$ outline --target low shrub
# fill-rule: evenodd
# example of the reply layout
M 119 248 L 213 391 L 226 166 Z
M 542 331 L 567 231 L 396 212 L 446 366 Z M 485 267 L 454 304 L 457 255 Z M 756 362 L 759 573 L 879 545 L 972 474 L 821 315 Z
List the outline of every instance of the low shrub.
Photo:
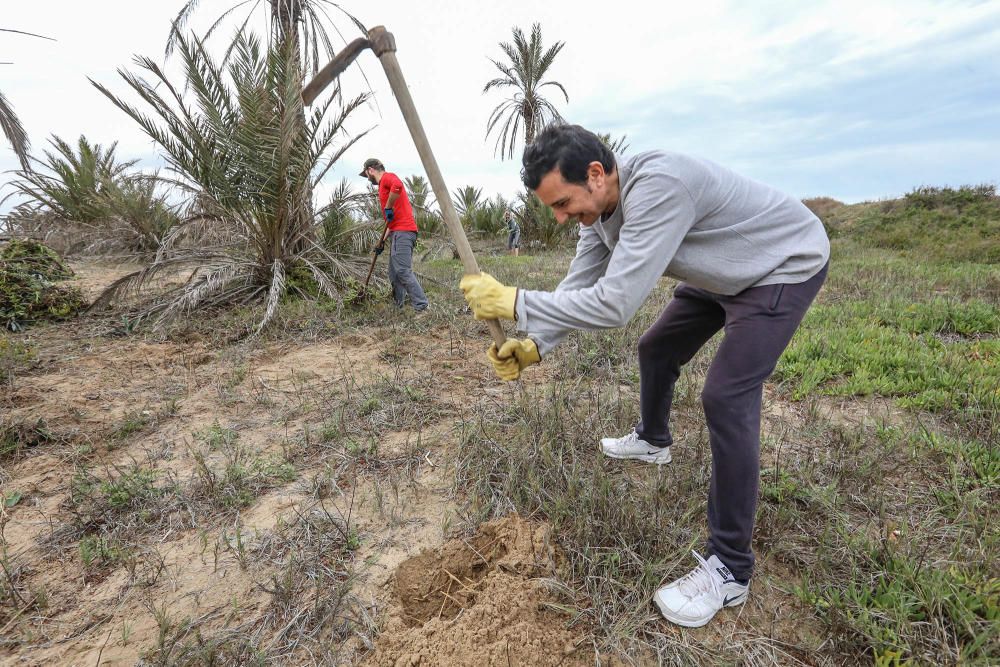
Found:
M 932 210 L 950 207 L 961 209 L 975 204 L 994 202 L 998 202 L 996 187 L 991 184 L 982 184 L 974 186 L 962 186 L 958 188 L 922 186 L 905 195 L 905 202 L 910 206 L 927 210 Z
M 1000 264 L 1000 197 L 996 196 L 994 187 L 989 185 L 965 186 L 957 189 L 924 187 L 916 189 L 900 200 L 885 202 L 880 206 L 868 208 L 858 220 L 851 234 L 866 245 L 900 251 L 926 259 L 944 261 L 967 261 L 989 264 Z
M 75 316 L 86 304 L 78 288 L 55 285 L 54 281 L 63 280 L 72 276 L 71 270 L 64 265 L 56 253 L 46 246 L 38 242 L 17 240 L 9 243 L 0 251 L 0 321 L 5 328 L 15 331 L 35 322 L 46 320 L 64 320 Z
M 73 271 L 65 265 L 57 253 L 52 249 L 37 241 L 29 239 L 14 239 L 0 247 L 0 260 L 8 266 L 31 274 L 48 281 L 64 280 L 73 277 Z

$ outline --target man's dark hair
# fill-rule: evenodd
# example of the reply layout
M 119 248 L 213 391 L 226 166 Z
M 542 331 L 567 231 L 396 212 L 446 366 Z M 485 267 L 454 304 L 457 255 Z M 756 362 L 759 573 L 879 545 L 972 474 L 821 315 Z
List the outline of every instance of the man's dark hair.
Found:
M 565 180 L 570 183 L 583 184 L 587 183 L 587 170 L 590 163 L 594 161 L 600 162 L 607 173 L 611 173 L 615 164 L 613 154 L 597 135 L 578 125 L 558 123 L 551 123 L 543 129 L 531 144 L 526 147 L 523 154 L 521 178 L 525 186 L 532 190 L 537 189 L 543 177 L 557 167 Z

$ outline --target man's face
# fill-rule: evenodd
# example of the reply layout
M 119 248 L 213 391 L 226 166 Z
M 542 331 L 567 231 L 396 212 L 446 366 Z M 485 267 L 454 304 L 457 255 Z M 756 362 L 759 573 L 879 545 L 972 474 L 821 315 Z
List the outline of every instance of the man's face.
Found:
M 588 181 L 584 184 L 569 183 L 565 180 L 557 167 L 544 176 L 535 192 L 539 199 L 552 209 L 558 223 L 578 222 L 586 226 L 594 224 L 600 217 L 606 207 L 605 200 L 605 174 L 599 162 L 592 162 L 588 172 Z
M 366 177 L 372 185 L 378 185 L 379 182 L 377 177 L 375 176 L 375 172 L 374 168 L 370 167 L 365 170 Z

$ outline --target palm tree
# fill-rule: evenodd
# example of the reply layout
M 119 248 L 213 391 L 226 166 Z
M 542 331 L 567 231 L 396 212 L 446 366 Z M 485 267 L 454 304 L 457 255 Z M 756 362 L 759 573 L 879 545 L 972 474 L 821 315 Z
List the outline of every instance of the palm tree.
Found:
M 13 194 L 26 198 L 29 207 L 37 211 L 50 211 L 60 220 L 81 223 L 93 223 L 108 217 L 108 200 L 103 196 L 107 190 L 117 188 L 130 168 L 136 164 L 137 160 L 120 161 L 116 153 L 117 141 L 106 148 L 98 144 L 92 144 L 81 134 L 75 147 L 54 134 L 49 141 L 54 151 L 43 150 L 44 158 L 35 160 L 46 171 L 38 170 L 30 171 L 26 169 L 16 173 L 19 178 L 11 182 Z
M 627 135 L 623 135 L 616 139 L 612 139 L 611 133 L 597 133 L 598 138 L 614 153 L 624 153 L 629 147 L 627 140 Z
M 560 224 L 556 219 L 552 209 L 546 205 L 531 191 L 525 190 L 518 195 L 521 205 L 518 217 L 521 225 L 522 235 L 523 240 L 530 242 L 538 242 L 542 247 L 549 248 L 556 247 L 561 241 L 569 236 L 570 225 Z
M 376 227 L 371 220 L 364 217 L 363 212 L 368 197 L 366 192 L 354 192 L 350 182 L 347 178 L 342 178 L 332 192 L 329 203 L 317 212 L 319 222 L 322 245 L 327 251 L 338 254 L 363 253 L 375 245 L 380 237 L 381 226 Z
M 331 40 L 331 28 L 343 41 L 343 37 L 330 15 L 330 10 L 341 14 L 365 35 L 366 27 L 338 4 L 329 0 L 234 0 L 234 4 L 217 17 L 199 41 L 205 44 L 219 28 L 233 19 L 239 25 L 220 62 L 221 67 L 225 68 L 238 43 L 261 8 L 267 16 L 269 44 L 278 52 L 291 54 L 291 71 L 302 89 L 307 73 L 316 74 L 337 52 Z M 200 4 L 200 0 L 187 0 L 171 24 L 171 31 L 166 44 L 165 56 L 169 56 L 177 45 L 190 18 Z M 306 120 L 305 109 L 300 107 L 298 114 L 289 120 L 301 126 L 293 133 L 305 132 Z M 307 187 L 299 193 L 303 200 L 302 205 L 310 205 L 313 197 L 311 187 Z M 340 94 L 341 86 L 331 86 L 329 90 L 336 97 Z M 303 237 L 297 242 L 301 251 L 307 238 Z
M 238 34 L 228 68 L 223 68 L 208 54 L 201 41 L 177 37 L 187 79 L 183 87 L 172 84 L 158 65 L 149 58 L 138 58 L 138 64 L 155 78 L 155 85 L 137 74 L 120 70 L 128 86 L 149 106 L 152 116 L 113 94 L 107 87 L 92 81 L 97 88 L 130 117 L 160 146 L 176 179 L 174 184 L 190 193 L 197 214 L 185 222 L 206 222 L 226 232 L 220 244 L 175 248 L 168 237 L 152 265 L 122 278 L 102 293 L 95 306 L 147 285 L 157 274 L 195 266 L 185 283 L 164 293 L 145 312 L 167 319 L 201 306 L 264 300 L 265 310 L 258 332 L 273 318 L 281 297 L 296 286 L 287 276 L 308 276 L 319 292 L 336 300 L 343 286 L 364 273 L 366 259 L 331 252 L 313 239 L 318 221 L 310 194 L 340 156 L 364 134 L 348 138 L 327 158 L 349 115 L 368 98 L 362 94 L 345 103 L 332 120 L 323 117 L 339 95 L 333 95 L 304 117 L 300 93 L 301 81 L 291 42 L 266 48 L 251 34 Z M 182 234 L 184 224 L 172 236 Z
M 16 209 L 20 224 L 29 220 L 46 220 L 51 229 L 73 240 L 72 249 L 82 240 L 87 251 L 119 249 L 145 252 L 157 250 L 165 238 L 179 222 L 179 216 L 163 186 L 170 185 L 158 176 L 130 171 L 138 160 L 121 161 L 116 154 L 117 142 L 105 148 L 98 144 L 91 144 L 82 134 L 74 146 L 54 134 L 49 141 L 53 150 L 42 150 L 42 157 L 31 158 L 36 164 L 35 169 L 15 171 L 16 178 L 10 182 L 11 193 L 0 200 L 0 205 L 8 198 L 18 197 L 24 200 Z
M 565 42 L 557 42 L 543 52 L 540 24 L 534 23 L 529 39 L 517 26 L 513 28 L 513 44 L 505 42 L 499 44 L 509 62 L 490 59 L 503 75 L 490 81 L 484 86 L 483 94 L 494 88 L 513 88 L 513 95 L 502 102 L 493 110 L 487 125 L 487 138 L 496 128 L 499 133 L 495 149 L 500 155 L 512 158 L 517 140 L 522 132 L 525 144 L 530 144 L 539 130 L 550 120 L 561 120 L 561 116 L 552 104 L 541 95 L 541 89 L 547 86 L 555 86 L 561 91 L 568 104 L 568 95 L 562 84 L 556 81 L 542 81 Z
M 429 183 L 422 175 L 412 175 L 404 179 L 406 190 L 409 196 L 412 207 L 419 210 L 428 211 L 433 199 Z
M 440 212 L 432 208 L 436 202 L 428 180 L 420 175 L 413 175 L 404 179 L 413 209 L 416 222 L 422 234 L 433 235 L 441 233 L 443 224 Z
M 482 205 L 482 188 L 476 188 L 468 184 L 462 188 L 456 189 L 452 195 L 455 207 L 460 217 L 465 221 L 471 216 L 475 214 Z

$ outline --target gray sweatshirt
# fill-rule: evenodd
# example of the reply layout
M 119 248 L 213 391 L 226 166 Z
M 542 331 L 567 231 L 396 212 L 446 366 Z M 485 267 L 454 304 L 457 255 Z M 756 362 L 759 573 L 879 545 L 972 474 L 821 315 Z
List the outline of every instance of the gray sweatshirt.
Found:
M 652 291 L 662 274 L 718 294 L 732 295 L 750 287 L 781 283 L 794 284 L 806 281 L 820 271 L 829 259 L 829 242 L 821 222 L 799 200 L 708 161 L 665 151 L 649 151 L 626 157 L 616 156 L 620 193 L 619 202 L 614 212 L 588 227 L 581 227 L 575 255 L 565 278 L 553 292 L 518 289 L 516 305 L 517 329 L 533 339 L 543 357 L 572 330 L 616 328 L 626 325 Z

